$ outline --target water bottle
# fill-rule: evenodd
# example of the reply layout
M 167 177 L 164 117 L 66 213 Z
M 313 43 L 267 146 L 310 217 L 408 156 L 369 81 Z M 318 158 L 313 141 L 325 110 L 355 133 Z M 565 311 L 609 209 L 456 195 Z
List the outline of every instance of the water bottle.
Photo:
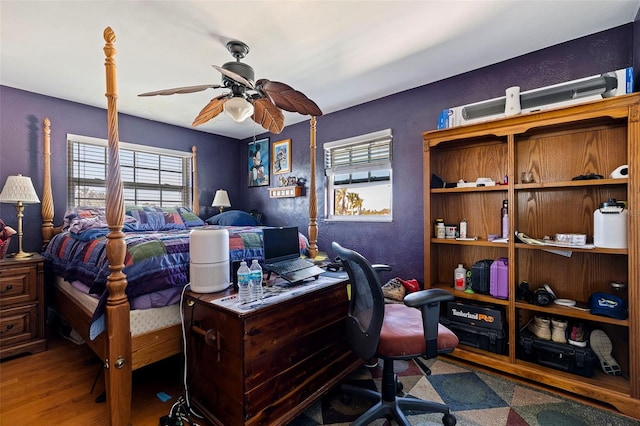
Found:
M 263 275 L 261 266 L 259 264 L 257 259 L 253 259 L 250 269 L 251 273 L 252 287 L 252 301 L 262 300 L 263 296 L 263 292 L 262 281 Z
M 250 286 L 251 288 L 251 272 L 245 261 L 243 260 L 237 272 L 238 288 L 238 303 L 241 304 L 247 303 L 251 301 Z
M 503 205 L 501 209 L 501 237 L 504 238 L 509 238 L 509 228 L 508 205 L 508 200 L 504 200 Z

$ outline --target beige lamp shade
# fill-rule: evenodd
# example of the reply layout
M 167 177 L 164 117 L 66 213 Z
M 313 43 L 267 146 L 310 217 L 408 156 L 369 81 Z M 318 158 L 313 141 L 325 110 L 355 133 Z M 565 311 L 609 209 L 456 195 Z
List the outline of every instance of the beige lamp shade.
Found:
M 40 203 L 39 199 L 30 178 L 19 174 L 16 176 L 8 176 L 4 186 L 0 195 L 0 202 L 5 203 L 10 203 L 15 204 L 17 213 L 18 227 L 17 231 L 18 237 L 18 245 L 19 249 L 17 253 L 10 255 L 18 259 L 32 257 L 33 253 L 27 253 L 23 251 L 23 218 L 24 204 Z
M 230 207 L 231 205 L 228 194 L 226 190 L 224 190 L 220 189 L 216 191 L 212 205 L 214 207 L 219 207 L 221 212 L 225 207 Z
M 227 100 L 223 105 L 223 108 L 226 114 L 228 114 L 233 120 L 237 122 L 241 122 L 253 115 L 254 111 L 254 106 L 244 98 L 239 96 L 237 96 Z
M 36 203 L 40 203 L 40 201 L 30 178 L 19 174 L 16 176 L 8 176 L 2 191 L 0 194 L 0 202 L 7 203 L 16 203 L 21 202 L 25 204 Z

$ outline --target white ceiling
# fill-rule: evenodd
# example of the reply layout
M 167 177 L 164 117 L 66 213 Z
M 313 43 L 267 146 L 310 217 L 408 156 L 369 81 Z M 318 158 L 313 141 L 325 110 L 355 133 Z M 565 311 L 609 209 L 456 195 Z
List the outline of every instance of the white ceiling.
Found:
M 313 0 L 285 1 L 14 1 L 0 0 L 0 84 L 99 107 L 106 108 L 103 45 L 103 29 L 109 25 L 115 31 L 118 69 L 119 112 L 188 128 L 202 107 L 214 97 L 225 92 L 221 89 L 169 96 L 137 97 L 138 93 L 183 86 L 220 83 L 221 75 L 211 66 L 234 60 L 224 47 L 228 40 L 237 39 L 247 43 L 251 50 L 243 61 L 254 68 L 257 77 L 286 83 L 314 100 L 325 114 L 495 63 L 533 51 L 634 21 L 640 6 L 640 0 L 546 0 L 528 1 L 524 0 L 320 1 Z M 196 129 L 237 138 L 243 138 L 265 131 L 250 120 L 238 125 L 223 114 Z M 292 124 L 308 118 L 294 113 L 285 113 L 285 124 Z

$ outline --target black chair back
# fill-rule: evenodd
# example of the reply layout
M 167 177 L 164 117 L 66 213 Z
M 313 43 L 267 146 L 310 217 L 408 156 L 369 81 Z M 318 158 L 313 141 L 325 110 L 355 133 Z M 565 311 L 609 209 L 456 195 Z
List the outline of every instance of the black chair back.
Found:
M 362 359 L 367 360 L 375 355 L 378 345 L 385 310 L 384 299 L 378 274 L 364 257 L 355 251 L 341 247 L 338 243 L 332 242 L 332 248 L 340 259 L 345 270 L 348 274 L 351 290 L 346 334 L 351 350 Z

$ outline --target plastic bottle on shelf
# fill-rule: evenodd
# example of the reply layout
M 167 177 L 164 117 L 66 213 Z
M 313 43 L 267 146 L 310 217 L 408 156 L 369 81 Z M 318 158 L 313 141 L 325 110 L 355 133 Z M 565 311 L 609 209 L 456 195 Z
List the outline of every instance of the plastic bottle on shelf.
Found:
M 464 291 L 466 288 L 466 270 L 463 266 L 463 264 L 459 264 L 457 268 L 454 271 L 454 289 L 457 290 Z
M 467 238 L 467 223 L 466 219 L 463 218 L 460 223 L 459 228 L 459 237 L 462 238 Z
M 253 259 L 250 269 L 251 274 L 252 288 L 252 301 L 262 300 L 263 296 L 263 289 L 262 284 L 263 272 L 261 267 L 259 264 L 257 259 Z
M 509 229 L 508 206 L 508 200 L 503 200 L 503 204 L 501 210 L 501 238 L 509 238 Z
M 251 301 L 251 272 L 245 261 L 243 259 L 237 272 L 238 282 L 238 303 L 241 304 L 247 303 Z

